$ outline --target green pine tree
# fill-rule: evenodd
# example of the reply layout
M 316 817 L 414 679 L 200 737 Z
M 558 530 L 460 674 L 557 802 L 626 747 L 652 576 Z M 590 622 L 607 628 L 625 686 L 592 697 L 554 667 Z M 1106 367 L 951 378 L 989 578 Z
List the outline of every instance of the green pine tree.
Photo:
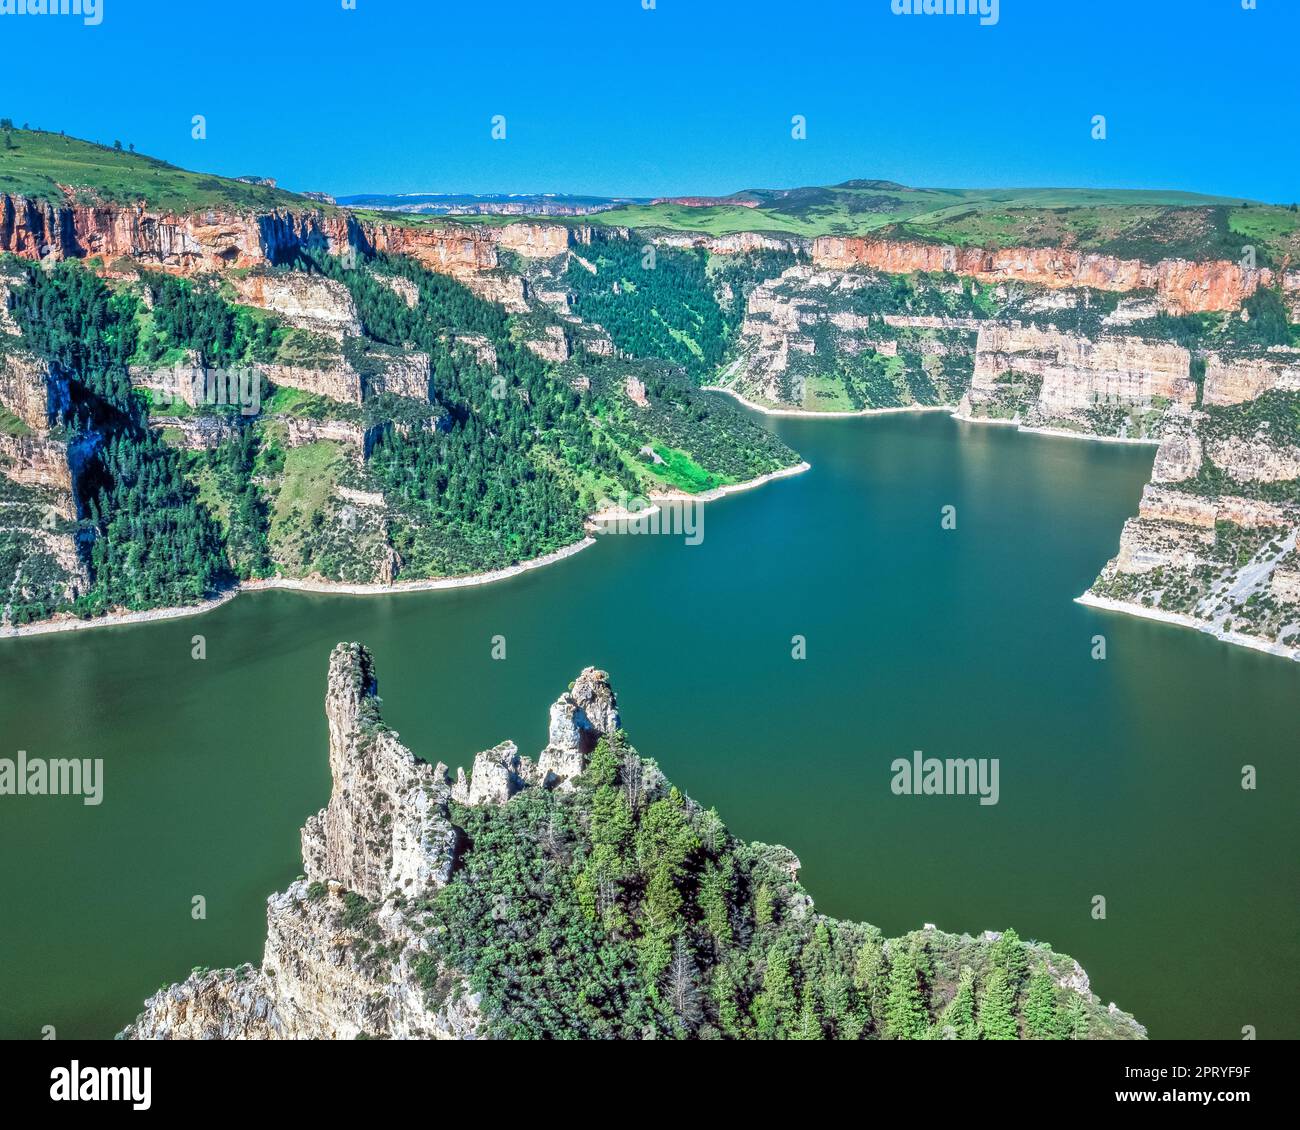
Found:
M 753 1010 L 758 1034 L 763 1038 L 786 1039 L 798 1025 L 798 1002 L 791 967 L 791 956 L 786 944 L 778 942 L 768 949 L 762 989 L 755 999 Z
M 1087 1013 L 1081 998 L 1072 994 L 1068 1004 L 1058 1013 L 1058 1033 L 1057 1038 L 1067 1040 L 1084 1040 L 1089 1038 L 1090 1028 Z
M 979 1003 L 978 1025 L 981 1037 L 986 1040 L 1014 1040 L 1018 1038 L 1018 1031 L 1014 1013 L 1014 995 L 1003 969 L 995 968 L 988 976 Z
M 957 1039 L 973 1040 L 978 1038 L 978 1028 L 975 1018 L 975 995 L 973 970 L 968 966 L 962 966 L 959 985 L 956 993 L 945 1009 L 939 1022 L 939 1029 L 952 1028 Z
M 1040 967 L 1030 979 L 1027 1000 L 1024 1012 L 1027 1031 L 1031 1039 L 1045 1040 L 1058 1038 L 1058 1012 L 1054 982 L 1045 967 Z
M 1018 994 L 1028 975 L 1028 960 L 1023 943 L 1014 929 L 1007 929 L 993 945 L 991 949 L 991 958 L 994 965 L 1005 973 L 1007 982 L 1012 991 L 1013 999 Z
M 925 1038 L 928 1026 L 928 1017 L 919 982 L 917 959 L 915 950 L 902 951 L 900 946 L 891 956 L 889 980 L 890 986 L 884 1014 L 885 1034 L 894 1039 L 917 1040 Z

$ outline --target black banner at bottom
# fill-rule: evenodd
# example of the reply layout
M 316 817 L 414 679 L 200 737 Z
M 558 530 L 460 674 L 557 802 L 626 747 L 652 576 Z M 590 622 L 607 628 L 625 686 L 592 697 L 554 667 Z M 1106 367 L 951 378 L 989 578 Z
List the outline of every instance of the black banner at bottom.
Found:
M 1220 1119 L 1245 1107 L 1253 1114 L 1290 1105 L 1286 1089 L 1293 1081 L 1294 1044 L 1262 1042 L 1151 1043 L 921 1044 L 883 1042 L 800 1051 L 785 1046 L 768 1069 L 764 1047 L 697 1049 L 688 1062 L 658 1061 L 661 1047 L 620 1048 L 618 1068 L 597 1049 L 566 1049 L 550 1073 L 540 1047 L 507 1066 L 496 1055 L 478 1062 L 485 1048 L 464 1047 L 464 1061 L 444 1045 L 436 1049 L 414 1043 L 146 1043 L 61 1041 L 6 1044 L 0 1052 L 0 1077 L 7 1113 L 56 1114 L 60 1108 L 92 1117 L 112 1106 L 125 1113 L 225 1115 L 256 1107 L 261 1118 L 281 1110 L 297 1119 L 318 1110 L 334 1119 L 355 1111 L 370 1114 L 397 1094 L 422 1095 L 440 1108 L 472 1095 L 490 1100 L 568 1079 L 590 1100 L 606 1087 L 626 1099 L 630 1079 L 640 1078 L 662 1098 L 679 1089 L 695 1106 L 706 1096 L 737 1114 L 752 1103 L 770 1103 L 772 1091 L 795 1086 L 805 1105 L 844 1095 L 856 1104 L 913 1105 L 928 1116 L 945 1111 L 1042 1114 L 1066 1104 L 1070 1112 L 1087 1115 L 1131 1107 L 1189 1113 L 1201 1109 Z M 498 1077 L 490 1092 L 475 1084 L 479 1071 Z

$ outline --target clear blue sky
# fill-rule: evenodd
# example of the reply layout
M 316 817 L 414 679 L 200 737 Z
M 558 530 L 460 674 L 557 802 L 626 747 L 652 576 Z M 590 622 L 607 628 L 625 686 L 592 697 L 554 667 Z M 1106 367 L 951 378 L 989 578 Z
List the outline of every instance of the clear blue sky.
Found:
M 117 138 L 178 164 L 219 173 L 274 175 L 283 186 L 345 194 L 366 191 L 538 191 L 638 195 L 723 193 L 746 187 L 782 187 L 872 177 L 928 186 L 1062 185 L 1184 189 L 1289 203 L 1300 196 L 1300 81 L 1294 57 L 1300 38 L 1300 0 L 1258 0 L 1258 10 L 1243 11 L 1240 0 L 1001 0 L 999 24 L 986 28 L 970 17 L 893 16 L 889 0 L 662 0 L 649 12 L 639 0 L 356 0 L 356 10 L 343 10 L 342 0 L 103 0 L 103 23 L 93 28 L 67 17 L 0 16 L 0 115 L 110 143 Z M 1109 139 L 1095 143 L 1088 135 L 1093 114 L 1107 115 Z M 208 119 L 208 140 L 190 140 L 191 115 Z M 789 137 L 794 113 L 807 116 L 808 140 Z M 507 118 L 507 141 L 490 140 L 490 118 Z

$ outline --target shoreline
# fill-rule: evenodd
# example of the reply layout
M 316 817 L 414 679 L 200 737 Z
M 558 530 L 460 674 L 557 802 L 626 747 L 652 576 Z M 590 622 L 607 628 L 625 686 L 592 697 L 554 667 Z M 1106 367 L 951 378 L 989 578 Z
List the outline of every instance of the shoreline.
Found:
M 1 639 L 164 621 L 200 615 L 220 607 L 245 592 L 284 590 L 330 595 L 384 596 L 404 593 L 465 588 L 494 583 L 554 564 L 596 544 L 596 537 L 588 535 L 578 541 L 547 554 L 512 566 L 459 577 L 416 579 L 385 584 L 370 584 L 278 577 L 239 582 L 216 597 L 191 605 L 130 612 L 111 613 L 88 620 L 71 616 L 14 627 L 0 628 Z
M 760 487 L 774 481 L 803 473 L 811 469 L 812 465 L 806 461 L 802 461 L 798 464 L 767 473 L 750 480 L 721 486 L 696 494 L 692 494 L 674 489 L 662 491 L 651 491 L 648 496 L 652 503 L 665 503 L 690 502 L 705 503 L 715 501 L 733 494 L 740 493 Z
M 1041 435 L 1060 438 L 1066 438 L 1125 445 L 1152 446 L 1158 447 L 1162 443 L 1161 439 L 1114 436 L 1107 436 L 1076 432 L 1065 429 L 1057 429 L 1019 426 L 1018 431 L 1023 433 Z
M 1137 604 L 1094 595 L 1089 591 L 1075 598 L 1075 602 L 1084 606 L 1192 629 L 1211 636 L 1220 642 L 1245 647 L 1265 654 L 1300 662 L 1300 646 L 1291 646 L 1269 642 L 1261 638 L 1234 632 L 1224 632 L 1208 622 L 1183 613 L 1174 613 Z
M 1155 438 L 1149 438 L 1110 436 L 1075 431 L 1063 428 L 1035 427 L 1026 426 L 1017 418 L 978 417 L 959 414 L 955 409 L 951 416 L 956 421 L 973 425 L 1014 427 L 1018 433 L 1068 439 L 1124 445 L 1150 446 L 1159 447 L 1163 440 Z
M 854 418 L 893 414 L 923 412 L 946 412 L 950 414 L 955 410 L 948 405 L 907 405 L 855 410 L 835 410 L 821 411 L 805 409 L 768 407 L 749 400 L 732 389 L 722 386 L 701 386 L 701 391 L 715 391 L 729 396 L 745 407 L 765 415 L 780 417 L 819 418 Z
M 511 566 L 458 577 L 434 578 L 372 584 L 278 577 L 242 581 L 214 597 L 195 604 L 130 612 L 116 612 L 85 619 L 68 614 L 26 625 L 0 627 L 0 640 L 167 621 L 202 615 L 224 605 L 245 592 L 284 590 L 329 595 L 380 596 L 468 588 L 495 583 L 558 563 L 598 543 L 590 527 L 583 538 L 550 553 Z M 696 495 L 674 492 L 650 492 L 651 502 L 712 501 L 811 469 L 811 464 L 804 462 L 739 483 L 730 484 Z M 584 525 L 646 515 L 658 510 L 657 506 L 628 515 L 609 510 L 587 516 Z
M 715 391 L 727 395 L 746 408 L 768 416 L 812 419 L 816 418 L 833 419 L 861 418 L 906 413 L 942 412 L 959 422 L 981 425 L 1012 427 L 1025 434 L 1122 444 L 1159 446 L 1161 440 L 1153 438 L 1139 438 L 1099 435 L 1058 428 L 1025 426 L 1019 418 L 978 417 L 960 413 L 960 405 L 910 405 L 850 410 L 835 410 L 821 411 L 805 409 L 769 407 L 750 400 L 731 389 L 723 386 L 702 386 L 702 391 Z

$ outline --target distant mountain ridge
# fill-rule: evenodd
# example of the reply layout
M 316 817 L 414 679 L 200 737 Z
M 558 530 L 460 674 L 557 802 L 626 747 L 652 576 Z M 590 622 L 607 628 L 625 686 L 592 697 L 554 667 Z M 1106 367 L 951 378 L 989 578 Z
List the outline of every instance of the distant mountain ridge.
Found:
M 344 206 L 416 214 L 440 215 L 580 216 L 648 202 L 647 198 L 586 196 L 557 193 L 462 194 L 446 193 L 407 193 L 403 194 L 363 194 L 338 197 L 338 203 Z

